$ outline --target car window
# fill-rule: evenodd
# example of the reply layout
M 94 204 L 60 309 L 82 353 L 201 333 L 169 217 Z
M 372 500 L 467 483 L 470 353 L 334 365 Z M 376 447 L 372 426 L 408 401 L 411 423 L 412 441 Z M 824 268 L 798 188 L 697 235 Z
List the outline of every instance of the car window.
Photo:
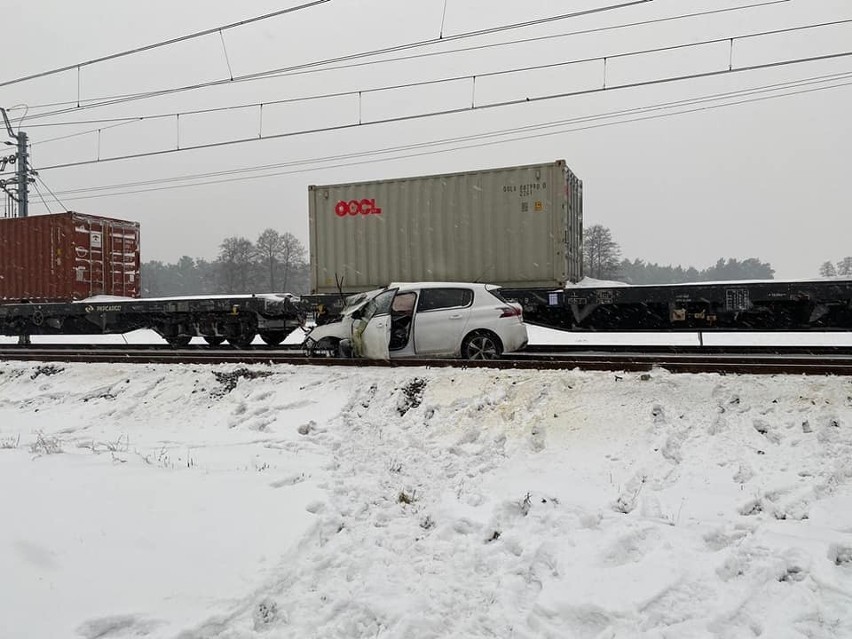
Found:
M 418 312 L 442 309 L 464 307 L 471 305 L 473 298 L 473 291 L 469 289 L 459 288 L 435 288 L 421 290 L 420 297 L 417 308 Z
M 408 292 L 404 293 L 401 293 L 396 296 L 393 301 L 392 310 L 393 314 L 401 314 L 412 315 L 414 309 L 416 298 L 416 293 L 412 292 Z
M 361 316 L 365 321 L 369 321 L 372 317 L 379 315 L 386 315 L 390 313 L 392 303 L 397 289 L 393 289 L 382 293 L 368 302 L 364 307 Z

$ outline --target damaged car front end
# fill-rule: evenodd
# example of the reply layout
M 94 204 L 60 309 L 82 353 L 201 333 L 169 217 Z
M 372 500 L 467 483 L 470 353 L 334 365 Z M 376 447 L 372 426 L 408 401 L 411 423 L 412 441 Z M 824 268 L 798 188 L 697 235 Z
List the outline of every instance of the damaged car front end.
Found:
M 364 319 L 364 312 L 368 304 L 386 289 L 378 289 L 371 291 L 360 293 L 347 297 L 343 308 L 337 318 L 318 325 L 309 332 L 302 344 L 302 348 L 308 356 L 331 357 L 360 357 L 362 349 L 360 337 L 367 322 Z

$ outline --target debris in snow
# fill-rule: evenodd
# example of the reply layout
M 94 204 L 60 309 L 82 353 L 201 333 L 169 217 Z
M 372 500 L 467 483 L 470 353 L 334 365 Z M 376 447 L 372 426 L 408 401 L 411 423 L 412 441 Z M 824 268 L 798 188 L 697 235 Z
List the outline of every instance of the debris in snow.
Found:
M 748 502 L 739 509 L 740 514 L 747 516 L 751 516 L 759 514 L 764 511 L 764 506 L 761 499 L 755 499 Z
M 531 497 L 530 493 L 527 493 L 520 504 L 520 511 L 523 516 L 527 516 L 531 508 Z
M 298 433 L 302 435 L 307 435 L 313 431 L 316 426 L 316 422 L 312 420 L 308 422 L 300 425 L 297 429 Z
M 425 379 L 419 378 L 414 378 L 401 388 L 402 394 L 397 409 L 400 416 L 404 416 L 409 410 L 419 407 L 421 405 L 423 393 L 427 383 Z
M 767 440 L 775 444 L 779 444 L 781 441 L 781 437 L 766 420 L 759 418 L 754 419 L 752 424 L 754 429 L 760 434 L 764 436 Z
M 240 368 L 229 372 L 213 371 L 213 374 L 217 381 L 222 387 L 212 392 L 213 397 L 220 397 L 229 393 L 235 389 L 240 379 L 258 379 L 268 377 L 274 374 L 270 371 L 258 371 L 245 368 Z
M 278 607 L 276 602 L 268 597 L 259 602 L 255 608 L 253 616 L 255 631 L 258 631 L 271 624 L 277 619 L 278 613 Z
M 58 374 L 64 371 L 64 369 L 55 365 L 49 364 L 50 365 L 37 366 L 36 368 L 30 376 L 30 379 L 34 380 L 40 376 L 50 376 Z
M 832 544 L 829 549 L 828 556 L 829 560 L 838 566 L 845 566 L 852 565 L 852 546 L 836 544 Z

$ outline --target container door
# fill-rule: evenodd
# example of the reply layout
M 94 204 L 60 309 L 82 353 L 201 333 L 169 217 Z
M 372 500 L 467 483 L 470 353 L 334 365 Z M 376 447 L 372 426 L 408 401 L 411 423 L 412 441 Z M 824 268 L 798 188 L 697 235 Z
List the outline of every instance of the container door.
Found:
M 104 224 L 99 221 L 91 221 L 89 227 L 89 249 L 91 276 L 91 284 L 90 295 L 100 295 L 106 293 L 107 276 L 106 269 L 107 254 L 108 248 L 104 246 Z
M 353 333 L 356 353 L 366 358 L 373 359 L 389 359 L 389 347 L 391 324 L 391 309 L 393 300 L 398 289 L 392 289 L 382 293 L 372 300 L 364 307 L 361 317 L 356 320 L 356 327 Z M 356 334 L 360 331 L 360 335 Z
M 109 288 L 105 292 L 112 295 L 126 295 L 125 288 L 125 282 L 123 252 L 123 230 L 121 226 L 110 222 L 104 226 L 105 240 L 108 244 L 107 261 L 106 267 L 109 273 Z

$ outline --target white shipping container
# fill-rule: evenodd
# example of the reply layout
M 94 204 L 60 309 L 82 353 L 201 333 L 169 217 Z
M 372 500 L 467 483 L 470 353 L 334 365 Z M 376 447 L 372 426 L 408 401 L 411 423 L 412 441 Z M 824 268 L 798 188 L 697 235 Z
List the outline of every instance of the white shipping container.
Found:
M 551 163 L 442 175 L 309 187 L 311 287 L 314 293 L 336 292 L 340 281 L 345 292 L 369 290 L 396 281 L 476 281 L 498 284 L 508 288 L 557 288 L 582 278 L 582 183 L 562 161 Z

